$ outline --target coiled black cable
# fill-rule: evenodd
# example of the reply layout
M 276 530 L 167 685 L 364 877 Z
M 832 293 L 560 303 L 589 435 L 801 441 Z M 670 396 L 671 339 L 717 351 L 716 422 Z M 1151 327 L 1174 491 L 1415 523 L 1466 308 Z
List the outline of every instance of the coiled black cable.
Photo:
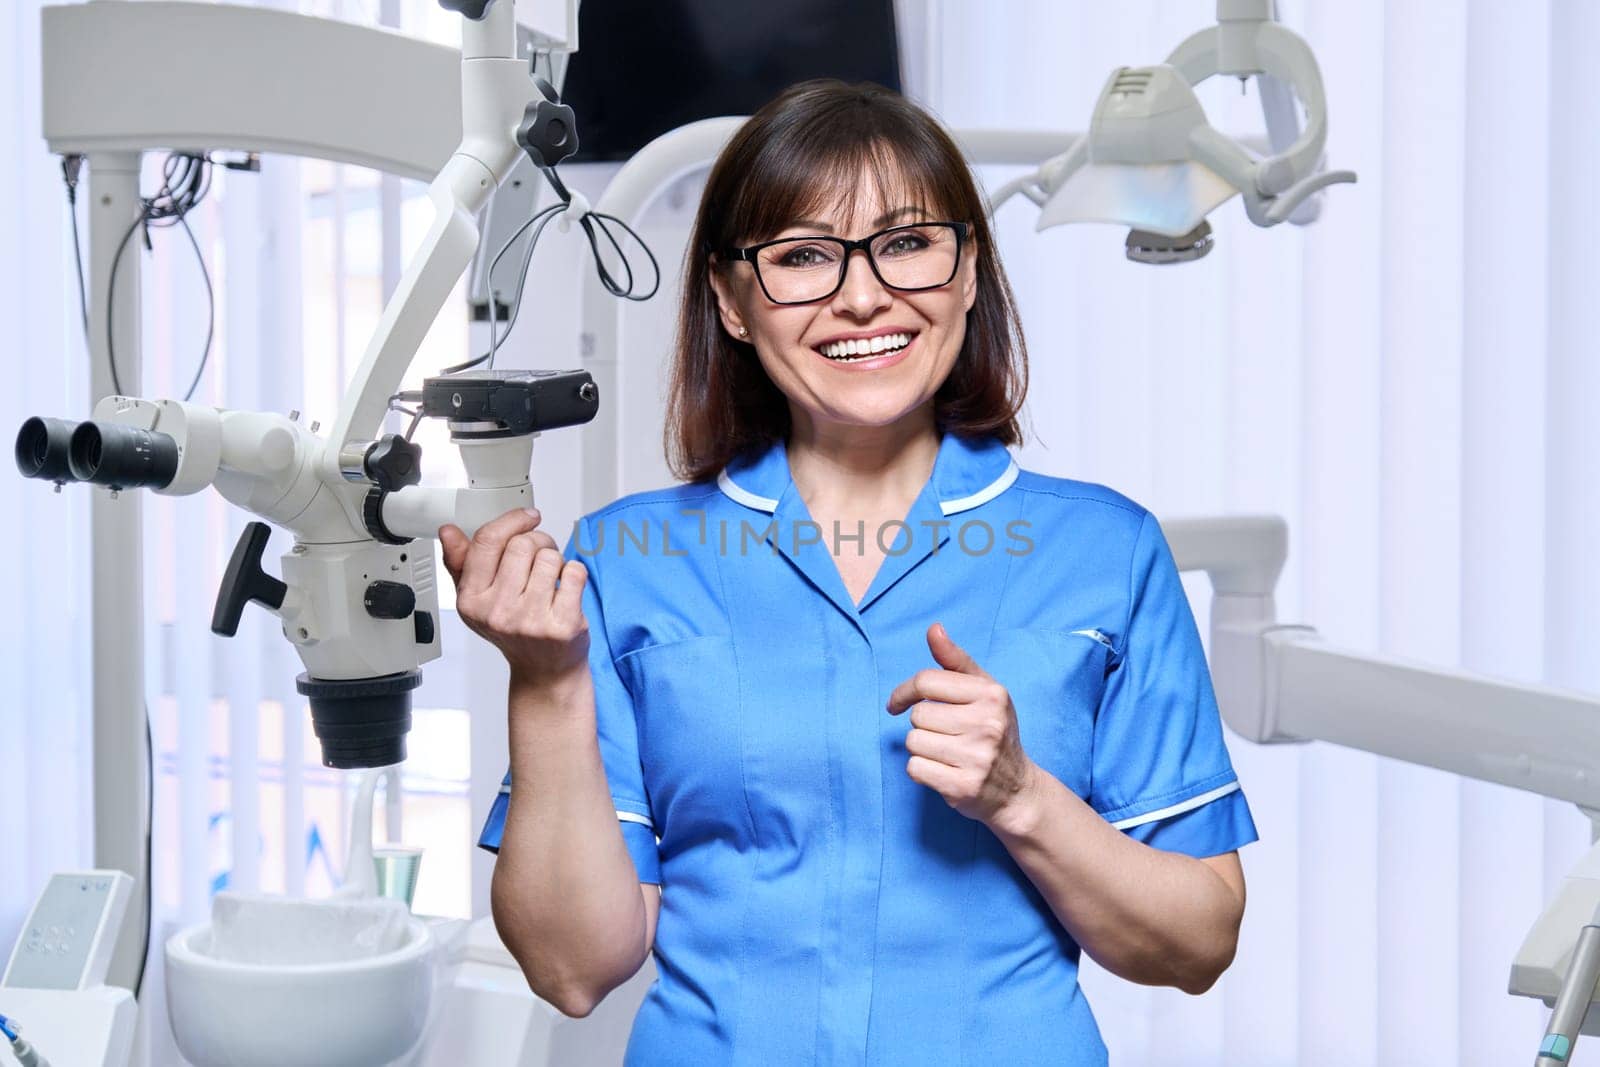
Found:
M 525 284 L 532 256 L 542 232 L 551 220 L 569 209 L 573 196 L 552 167 L 541 169 L 559 198 L 559 202 L 537 212 L 520 226 L 497 252 L 488 269 L 490 349 L 476 358 L 442 369 L 441 374 L 452 374 L 486 363 L 492 369 L 497 351 L 516 323 L 522 302 Z M 577 220 L 588 239 L 602 286 L 615 297 L 635 301 L 648 300 L 659 290 L 661 278 L 659 265 L 651 249 L 627 223 L 613 215 L 588 211 Z M 533 231 L 523 255 L 510 313 L 503 332 L 497 328 L 497 290 L 494 286 L 494 274 L 501 260 L 515 243 L 531 227 Z M 609 223 L 619 227 L 642 249 L 652 268 L 654 279 L 647 292 L 635 292 L 634 272 L 620 243 L 611 231 Z M 604 234 L 621 264 L 626 281 L 619 283 L 607 268 L 600 252 L 599 234 Z

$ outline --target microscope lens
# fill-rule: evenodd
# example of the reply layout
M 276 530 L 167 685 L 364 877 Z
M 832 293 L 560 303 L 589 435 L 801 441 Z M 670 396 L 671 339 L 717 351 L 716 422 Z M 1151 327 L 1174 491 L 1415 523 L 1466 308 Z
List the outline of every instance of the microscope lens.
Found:
M 170 484 L 177 471 L 179 454 L 176 442 L 170 435 L 115 423 L 84 422 L 72 432 L 69 448 L 69 462 L 72 474 L 80 480 L 99 485 L 123 489 L 144 488 L 162 488 Z
M 19 470 L 25 477 L 60 482 L 76 480 L 69 463 L 69 442 L 77 422 L 54 418 L 32 417 L 23 422 L 16 441 L 15 456 Z

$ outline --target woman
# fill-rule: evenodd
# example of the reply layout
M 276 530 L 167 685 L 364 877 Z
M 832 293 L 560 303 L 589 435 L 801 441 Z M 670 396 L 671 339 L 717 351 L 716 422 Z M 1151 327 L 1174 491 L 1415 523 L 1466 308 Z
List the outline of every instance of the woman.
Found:
M 659 973 L 630 1035 L 627 1063 L 1104 1064 L 1106 1051 L 1076 980 L 1080 948 L 1125 979 L 1203 993 L 1231 962 L 1246 895 L 1236 849 L 1257 836 L 1226 751 L 1197 631 L 1159 525 L 1145 509 L 1105 487 L 1020 471 L 1010 456 L 1026 382 L 1023 341 L 980 198 L 960 153 L 935 121 L 899 96 L 874 86 L 812 81 L 787 91 L 744 124 L 712 168 L 691 239 L 669 401 L 667 451 L 685 485 L 628 496 L 580 520 L 563 554 L 530 513 L 502 516 L 469 541 L 453 526 L 440 531 L 462 618 L 509 659 L 511 776 L 480 843 L 500 850 L 491 894 L 497 927 L 537 993 L 569 1015 L 582 1016 L 655 952 Z

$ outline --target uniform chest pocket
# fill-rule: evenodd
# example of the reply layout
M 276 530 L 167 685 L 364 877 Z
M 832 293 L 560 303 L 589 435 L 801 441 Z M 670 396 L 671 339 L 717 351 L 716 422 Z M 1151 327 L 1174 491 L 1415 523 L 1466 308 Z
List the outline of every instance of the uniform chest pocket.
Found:
M 1094 723 L 1104 689 L 1110 649 L 1095 630 L 1080 633 L 1030 628 L 996 629 L 985 669 L 1008 689 L 1016 712 L 1021 743 L 1029 758 L 1081 796 L 1087 795 L 1091 780 Z
M 641 648 L 623 656 L 617 664 L 634 698 L 641 765 L 656 824 L 665 845 L 673 830 L 723 821 L 741 809 L 739 716 L 741 695 L 732 639 L 722 635 L 704 635 Z

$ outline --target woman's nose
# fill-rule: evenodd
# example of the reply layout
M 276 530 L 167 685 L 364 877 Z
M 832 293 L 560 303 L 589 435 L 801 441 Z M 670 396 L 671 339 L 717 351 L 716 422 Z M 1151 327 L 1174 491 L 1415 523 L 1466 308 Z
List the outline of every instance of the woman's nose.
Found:
M 851 252 L 847 261 L 844 282 L 835 295 L 834 302 L 836 311 L 859 318 L 866 318 L 890 304 L 892 296 L 876 276 L 864 250 L 858 249 Z

